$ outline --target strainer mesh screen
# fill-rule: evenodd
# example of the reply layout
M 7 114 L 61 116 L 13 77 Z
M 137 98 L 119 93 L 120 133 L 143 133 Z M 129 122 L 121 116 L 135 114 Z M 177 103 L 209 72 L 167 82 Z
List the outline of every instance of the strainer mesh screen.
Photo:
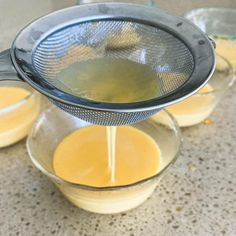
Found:
M 56 31 L 44 39 L 40 43 L 36 48 L 33 55 L 33 63 L 36 70 L 39 75 L 56 87 L 58 87 L 57 75 L 64 69 L 74 63 L 91 59 L 108 57 L 114 59 L 127 59 L 142 64 L 147 64 L 157 73 L 160 86 L 160 92 L 159 97 L 174 91 L 186 82 L 189 78 L 194 68 L 194 62 L 192 54 L 186 45 L 176 37 L 169 33 L 159 28 L 139 23 L 117 20 L 101 20 L 92 22 L 80 23 L 75 25 L 71 25 Z

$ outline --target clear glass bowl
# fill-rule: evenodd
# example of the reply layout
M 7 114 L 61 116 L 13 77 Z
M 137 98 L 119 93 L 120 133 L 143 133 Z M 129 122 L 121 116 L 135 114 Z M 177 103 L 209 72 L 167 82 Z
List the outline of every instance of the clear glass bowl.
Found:
M 201 30 L 209 35 L 223 35 L 236 38 L 236 9 L 224 8 L 200 8 L 198 9 L 194 9 L 189 12 L 185 14 L 185 17 L 191 21 L 201 29 Z
M 149 119 L 132 125 L 134 127 L 141 130 L 149 135 L 155 140 L 159 147 L 161 152 L 161 164 L 160 171 L 154 176 L 136 183 L 123 186 L 107 187 L 94 187 L 78 184 L 68 182 L 55 175 L 53 168 L 53 158 L 54 152 L 57 146 L 63 138 L 75 130 L 92 124 L 87 123 L 64 112 L 53 106 L 42 113 L 31 130 L 27 140 L 27 148 L 30 157 L 35 166 L 53 181 L 64 195 L 68 199 L 77 206 L 86 210 L 93 212 L 106 214 L 126 211 L 139 205 L 147 199 L 152 193 L 167 170 L 175 161 L 179 153 L 181 141 L 181 137 L 179 129 L 174 120 L 167 112 L 162 111 Z
M 220 56 L 216 54 L 216 68 L 211 78 L 205 88 L 210 88 L 204 91 L 204 89 L 195 94 L 183 101 L 179 103 L 173 105 L 166 108 L 174 117 L 178 123 L 180 127 L 185 127 L 195 125 L 203 121 L 210 116 L 210 115 L 219 101 L 220 101 L 224 94 L 230 89 L 233 84 L 235 80 L 235 76 L 233 68 L 231 64 L 227 60 Z
M 0 109 L 0 148 L 8 146 L 13 144 L 26 137 L 38 115 L 40 111 L 40 95 L 34 90 L 25 83 L 24 82 L 10 81 L 2 81 L 0 84 L 1 87 L 20 87 L 29 91 L 30 91 L 29 96 L 15 103 Z
M 153 0 L 77 0 L 77 4 L 82 4 L 95 3 L 110 2 L 121 2 L 125 3 L 140 4 L 148 6 L 155 6 L 155 1 Z
M 213 38 L 216 43 L 216 52 L 220 55 L 227 59 L 233 66 L 236 71 L 236 9 L 224 8 L 203 8 L 201 9 L 195 9 L 187 13 L 185 17 L 191 21 L 212 38 Z

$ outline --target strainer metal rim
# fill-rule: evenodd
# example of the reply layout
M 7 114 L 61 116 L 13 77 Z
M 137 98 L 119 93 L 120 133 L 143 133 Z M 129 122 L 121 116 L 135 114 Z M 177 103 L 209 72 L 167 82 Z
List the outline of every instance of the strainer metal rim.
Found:
M 62 103 L 78 107 L 82 107 L 93 110 L 111 111 L 118 112 L 130 112 L 150 110 L 154 108 L 161 108 L 173 104 L 190 96 L 206 84 L 208 80 L 211 76 L 214 70 L 215 65 L 214 50 L 212 44 L 206 35 L 204 35 L 200 29 L 182 17 L 173 16 L 159 9 L 138 5 L 122 3 L 102 3 L 100 4 L 89 4 L 81 6 L 75 6 L 54 12 L 40 18 L 34 21 L 19 32 L 14 41 L 11 48 L 11 59 L 19 75 L 34 88 L 50 98 Z M 175 91 L 164 97 L 135 103 L 110 103 L 96 102 L 80 98 L 64 92 L 46 83 L 42 80 L 37 82 L 26 74 L 18 63 L 21 58 L 16 57 L 18 52 L 25 52 L 25 56 L 28 66 L 33 67 L 32 59 L 33 51 L 36 44 L 51 33 L 66 25 L 70 25 L 77 22 L 84 22 L 89 20 L 108 19 L 123 19 L 125 18 L 137 22 L 141 22 L 161 28 L 175 36 L 177 35 L 180 40 L 185 43 L 193 55 L 195 63 L 195 67 L 193 72 L 188 81 Z M 68 21 L 64 22 L 65 16 Z M 37 34 L 32 35 L 32 31 Z M 204 41 L 204 44 L 198 43 Z M 177 92 L 181 89 L 181 93 Z M 79 20 L 77 15 L 80 15 Z

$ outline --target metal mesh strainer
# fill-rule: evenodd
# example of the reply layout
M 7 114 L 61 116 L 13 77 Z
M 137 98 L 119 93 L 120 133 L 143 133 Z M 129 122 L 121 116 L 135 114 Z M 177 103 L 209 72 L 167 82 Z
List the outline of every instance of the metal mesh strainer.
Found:
M 157 73 L 160 80 L 160 92 L 157 96 L 164 96 L 178 88 L 188 80 L 194 68 L 194 61 L 193 56 L 188 48 L 183 42 L 169 33 L 155 27 L 138 23 L 134 23 L 129 21 L 111 20 L 96 20 L 96 21 L 77 24 L 69 28 L 65 28 L 48 36 L 37 46 L 33 55 L 33 63 L 38 74 L 56 87 L 61 87 L 57 79 L 57 75 L 64 69 L 75 62 L 107 57 L 111 59 L 127 59 L 142 64 L 147 64 Z
M 176 102 L 190 95 L 201 87 L 211 75 L 214 68 L 214 53 L 211 43 L 205 35 L 195 27 L 182 18 L 172 16 L 159 10 L 137 5 L 117 3 L 105 3 L 73 7 L 56 12 L 43 17 L 32 23 L 20 32 L 13 44 L 11 51 L 11 58 L 16 69 L 22 78 L 46 96 L 56 105 L 62 109 L 80 118 L 93 123 L 103 125 L 120 125 L 132 123 L 145 119 L 166 106 Z M 132 103 L 113 103 L 94 101 L 88 98 L 79 97 L 72 94 L 68 88 L 62 86 L 57 76 L 66 68 L 75 63 L 99 58 L 120 59 L 126 59 L 141 64 L 148 65 L 157 75 L 160 90 L 156 97 L 149 100 Z

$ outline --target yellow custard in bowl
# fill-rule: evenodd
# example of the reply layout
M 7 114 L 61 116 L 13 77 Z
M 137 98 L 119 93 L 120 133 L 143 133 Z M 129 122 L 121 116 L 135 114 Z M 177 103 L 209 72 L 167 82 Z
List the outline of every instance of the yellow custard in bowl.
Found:
M 40 98 L 38 93 L 33 91 L 27 86 L 20 82 L 2 82 L 0 86 L 0 147 L 4 147 L 13 144 L 22 139 L 27 135 L 33 123 L 36 119 L 39 113 L 40 109 Z
M 228 60 L 232 65 L 235 71 L 236 69 L 236 39 L 225 38 L 223 37 L 221 38 L 220 36 L 216 37 L 213 36 L 213 38 L 216 44 L 216 49 L 215 49 L 217 53 Z
M 152 138 L 143 132 L 130 126 L 117 127 L 117 134 L 115 150 L 116 154 L 115 159 L 115 181 L 111 182 L 111 174 L 108 165 L 108 153 L 106 133 L 106 128 L 102 126 L 89 126 L 75 131 L 63 139 L 55 151 L 53 163 L 55 174 L 68 181 L 74 183 L 87 185 L 97 187 L 115 186 L 131 184 L 152 176 L 156 174 L 160 167 L 160 160 L 161 156 L 160 149 Z
M 194 125 L 199 123 L 204 120 L 210 115 L 213 110 L 215 106 L 216 99 L 214 95 L 209 93 L 213 90 L 210 84 L 208 84 L 202 88 L 198 93 L 183 101 L 169 107 L 167 109 L 175 118 L 177 121 L 180 127 L 185 127 Z
M 164 110 L 153 118 L 128 126 L 122 126 L 117 128 L 115 159 L 115 170 L 114 181 L 112 178 L 111 168 L 109 168 L 108 148 L 106 131 L 106 127 L 96 126 L 89 124 L 53 107 L 44 112 L 40 116 L 29 135 L 27 141 L 27 148 L 31 159 L 35 166 L 50 178 L 57 186 L 67 199 L 77 206 L 88 211 L 105 214 L 117 213 L 129 210 L 138 206 L 144 202 L 153 192 L 169 166 L 174 163 L 178 155 L 181 141 L 179 130 L 172 118 Z
M 106 131 L 106 127 L 96 126 L 89 126 L 75 131 L 64 138 L 55 150 L 53 161 L 54 170 L 56 175 L 63 179 L 72 183 L 85 185 L 95 187 L 102 187 L 123 186 L 136 183 L 157 174 L 160 168 L 160 162 L 161 156 L 160 149 L 152 138 L 143 132 L 131 126 L 123 126 L 117 128 L 117 133 L 115 149 L 115 171 L 114 182 L 112 179 L 112 174 L 109 165 Z M 100 198 L 95 195 L 83 195 L 73 199 L 74 191 L 67 190 L 63 191 L 68 198 L 72 198 L 74 203 L 78 206 L 85 209 L 96 212 L 116 212 L 122 209 L 126 210 L 130 209 L 144 201 L 151 194 L 154 189 L 155 185 L 150 187 L 141 189 L 137 192 L 126 192 L 116 195 L 102 194 L 107 201 L 103 204 Z M 119 204 L 112 204 L 113 200 L 119 202 Z
M 216 67 L 214 72 L 208 83 L 196 93 L 182 101 L 166 108 L 174 117 L 177 121 L 180 127 L 186 127 L 198 124 L 200 123 L 209 117 L 219 101 L 234 83 L 235 77 L 232 65 L 224 58 L 216 54 Z

